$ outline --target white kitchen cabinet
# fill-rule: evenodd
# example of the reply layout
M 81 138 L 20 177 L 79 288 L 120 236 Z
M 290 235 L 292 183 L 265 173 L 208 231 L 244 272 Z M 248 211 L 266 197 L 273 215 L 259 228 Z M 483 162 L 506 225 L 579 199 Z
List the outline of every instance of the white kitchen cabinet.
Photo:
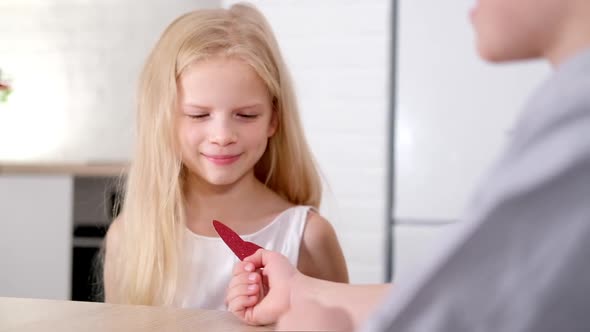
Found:
M 59 299 L 65 300 L 71 298 L 72 281 L 72 257 L 74 245 L 73 232 L 75 223 L 89 224 L 93 222 L 105 222 L 103 187 L 97 186 L 97 182 L 87 179 L 115 177 L 122 173 L 122 167 L 118 165 L 89 166 L 83 165 L 0 165 L 0 297 L 25 297 Z M 74 186 L 77 180 L 83 179 L 82 185 Z
M 70 294 L 72 210 L 72 202 L 73 178 L 68 175 L 0 175 L 0 296 L 27 297 L 59 299 L 69 299 Z

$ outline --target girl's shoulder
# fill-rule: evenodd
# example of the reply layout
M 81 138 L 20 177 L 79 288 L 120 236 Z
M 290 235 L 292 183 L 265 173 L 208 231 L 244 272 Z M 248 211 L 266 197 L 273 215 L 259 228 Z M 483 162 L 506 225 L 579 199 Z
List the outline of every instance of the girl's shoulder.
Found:
M 335 229 L 327 219 L 322 216 L 314 209 L 310 209 L 308 213 L 306 226 L 301 240 L 300 255 L 298 265 L 299 270 L 305 274 L 317 278 L 339 282 L 348 282 L 348 273 L 345 260 L 338 239 Z
M 336 238 L 336 233 L 333 227 L 329 221 L 325 218 L 313 207 L 309 207 L 307 215 L 307 219 L 303 240 L 311 245 L 320 245 L 324 241 L 328 240 L 332 240 Z

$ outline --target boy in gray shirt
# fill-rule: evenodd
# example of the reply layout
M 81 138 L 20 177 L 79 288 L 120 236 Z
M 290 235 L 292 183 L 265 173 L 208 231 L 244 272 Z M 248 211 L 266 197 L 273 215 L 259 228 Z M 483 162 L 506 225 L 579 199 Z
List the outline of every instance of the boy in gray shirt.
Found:
M 450 331 L 528 331 L 532 332 L 575 331 L 590 331 L 590 0 L 480 0 L 471 14 L 477 37 L 478 51 L 483 58 L 495 62 L 544 57 L 554 65 L 556 71 L 530 98 L 517 124 L 512 140 L 477 192 L 464 218 L 465 228 L 456 241 L 447 247 L 437 263 L 411 285 L 344 285 L 309 278 L 299 273 L 278 254 L 261 250 L 236 266 L 236 286 L 258 267 L 262 267 L 271 290 L 253 306 L 244 306 L 242 319 L 251 324 L 271 323 L 278 320 L 278 329 L 351 329 L 361 327 L 367 331 Z
M 482 186 L 465 220 L 469 223 L 467 230 L 431 274 L 419 281 L 417 287 L 399 285 L 367 327 L 366 331 L 529 331 L 533 332 L 590 331 L 590 49 L 560 65 L 554 76 L 545 83 L 531 99 L 519 122 L 515 136 L 508 149 Z

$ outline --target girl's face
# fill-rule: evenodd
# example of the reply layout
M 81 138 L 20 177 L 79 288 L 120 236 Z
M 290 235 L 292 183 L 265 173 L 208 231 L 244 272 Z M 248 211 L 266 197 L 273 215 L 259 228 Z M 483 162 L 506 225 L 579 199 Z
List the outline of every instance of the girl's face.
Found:
M 556 40 L 556 36 L 560 31 L 560 21 L 566 9 L 568 0 L 476 0 L 476 4 L 471 13 L 471 17 L 476 33 L 478 51 L 484 59 L 497 62 L 533 58 L 547 55 L 555 45 L 551 44 Z
M 254 176 L 253 168 L 266 150 L 268 139 L 276 132 L 277 120 L 271 104 L 271 98 L 265 84 L 250 66 L 237 59 L 219 57 L 197 62 L 188 67 L 179 79 L 178 87 L 177 137 L 182 155 L 182 162 L 190 173 L 212 185 L 224 186 L 233 184 L 245 176 Z

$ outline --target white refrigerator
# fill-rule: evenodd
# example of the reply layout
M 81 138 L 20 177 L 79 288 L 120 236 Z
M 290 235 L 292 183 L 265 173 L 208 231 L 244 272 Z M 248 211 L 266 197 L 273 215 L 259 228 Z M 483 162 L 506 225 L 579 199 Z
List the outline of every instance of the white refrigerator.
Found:
M 392 20 L 392 95 L 390 101 L 391 134 L 389 141 L 389 197 L 391 216 L 388 226 L 386 277 L 402 282 L 420 272 L 433 261 L 441 243 L 450 240 L 454 232 L 461 227 L 461 216 L 478 181 L 501 151 L 510 136 L 511 129 L 528 95 L 549 73 L 550 67 L 546 63 L 534 62 L 494 65 L 485 62 L 478 57 L 474 45 L 475 38 L 468 14 L 473 1 L 465 0 L 446 1 L 430 0 L 399 0 L 394 2 Z

